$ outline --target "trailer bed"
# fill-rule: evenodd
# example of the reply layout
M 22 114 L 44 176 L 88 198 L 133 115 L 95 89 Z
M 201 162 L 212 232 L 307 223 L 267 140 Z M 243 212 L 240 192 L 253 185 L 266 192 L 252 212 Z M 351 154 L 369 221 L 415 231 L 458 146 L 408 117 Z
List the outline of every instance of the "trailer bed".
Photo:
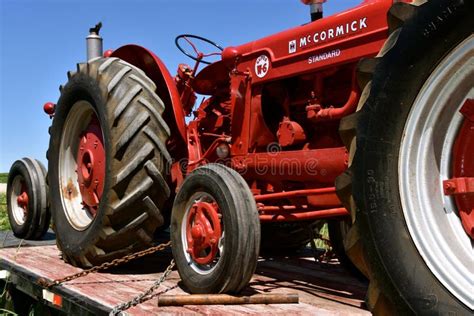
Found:
M 246 314 L 351 315 L 368 315 L 363 302 L 368 284 L 349 275 L 336 260 L 326 263 L 319 263 L 312 258 L 309 250 L 292 257 L 261 257 L 256 272 L 243 294 L 249 295 L 259 293 L 299 293 L 300 304 L 248 305 L 217 305 L 173 307 L 158 307 L 156 298 L 132 308 L 126 312 L 131 315 L 172 314 L 225 314 L 235 315 Z M 149 287 L 159 278 L 160 272 L 164 271 L 172 258 L 171 251 L 167 251 L 146 257 L 112 270 L 88 275 L 53 288 L 51 291 L 62 296 L 63 306 L 62 310 L 70 314 L 106 314 L 116 305 L 129 300 Z M 41 277 L 51 280 L 81 271 L 81 270 L 63 262 L 55 245 L 46 246 L 26 246 L 0 249 L 0 270 L 9 271 L 11 282 L 19 289 L 41 300 L 44 293 L 36 282 Z M 176 270 L 174 270 L 157 292 L 164 294 L 186 294 Z

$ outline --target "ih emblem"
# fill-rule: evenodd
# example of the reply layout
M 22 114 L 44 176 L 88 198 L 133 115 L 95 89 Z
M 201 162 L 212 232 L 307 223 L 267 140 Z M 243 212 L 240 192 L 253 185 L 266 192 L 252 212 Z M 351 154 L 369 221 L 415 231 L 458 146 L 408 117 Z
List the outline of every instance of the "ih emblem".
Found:
M 258 77 L 261 78 L 265 77 L 265 76 L 268 72 L 270 66 L 270 62 L 268 57 L 266 55 L 262 55 L 258 57 L 255 64 L 255 72 Z
M 291 40 L 293 41 L 289 41 L 289 54 L 295 53 L 297 48 L 295 47 L 297 47 L 296 44 L 296 40 Z

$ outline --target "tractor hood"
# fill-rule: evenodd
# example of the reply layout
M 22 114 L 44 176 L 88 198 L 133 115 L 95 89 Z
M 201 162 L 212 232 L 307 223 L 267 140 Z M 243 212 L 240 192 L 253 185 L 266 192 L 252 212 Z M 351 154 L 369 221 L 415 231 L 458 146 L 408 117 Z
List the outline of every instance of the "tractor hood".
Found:
M 364 44 L 364 37 L 370 34 L 384 33 L 379 36 L 386 37 L 387 27 L 386 14 L 392 4 L 392 0 L 367 0 L 358 6 L 337 14 L 300 26 L 254 41 L 235 47 L 227 47 L 222 54 L 222 60 L 224 61 L 238 57 L 240 62 L 251 60 L 255 61 L 263 55 L 263 59 L 268 58 L 273 68 L 281 64 L 294 63 L 299 58 L 306 60 L 317 52 L 330 53 L 334 50 L 342 50 L 351 46 Z M 262 73 L 257 72 L 257 77 L 261 79 Z

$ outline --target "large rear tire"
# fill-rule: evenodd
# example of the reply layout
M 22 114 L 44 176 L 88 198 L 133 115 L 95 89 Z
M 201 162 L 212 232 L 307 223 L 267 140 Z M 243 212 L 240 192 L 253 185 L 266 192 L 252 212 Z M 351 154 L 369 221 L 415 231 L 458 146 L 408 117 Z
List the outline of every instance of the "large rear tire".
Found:
M 62 88 L 52 126 L 49 152 L 49 178 L 54 224 L 58 246 L 63 254 L 63 258 L 75 266 L 88 267 L 117 258 L 152 245 L 155 230 L 164 224 L 164 205 L 170 195 L 167 176 L 171 159 L 165 145 L 171 131 L 161 117 L 164 107 L 163 103 L 155 93 L 155 84 L 139 69 L 117 58 L 99 58 L 77 66 L 77 72 L 68 72 L 69 82 Z
M 328 226 L 329 236 L 331 243 L 332 248 L 339 261 L 346 271 L 352 274 L 352 275 L 360 280 L 366 280 L 366 278 L 360 270 L 355 266 L 347 255 L 345 251 L 344 242 L 350 229 L 352 224 L 349 218 L 342 220 L 332 220 L 328 222 Z
M 474 9 L 472 1 L 453 0 L 447 1 L 434 0 L 430 1 L 416 1 L 412 4 L 396 3 L 388 13 L 390 36 L 377 58 L 363 61 L 359 67 L 359 81 L 364 89 L 358 112 L 341 121 L 341 135 L 351 152 L 350 169 L 336 181 L 342 202 L 352 211 L 353 225 L 344 244 L 349 257 L 370 279 L 367 301 L 369 307 L 375 314 L 471 314 L 474 306 L 472 295 L 472 241 L 464 230 L 454 202 L 443 193 L 443 181 L 452 176 L 451 151 L 464 117 L 458 112 L 468 99 L 473 99 L 474 64 Z

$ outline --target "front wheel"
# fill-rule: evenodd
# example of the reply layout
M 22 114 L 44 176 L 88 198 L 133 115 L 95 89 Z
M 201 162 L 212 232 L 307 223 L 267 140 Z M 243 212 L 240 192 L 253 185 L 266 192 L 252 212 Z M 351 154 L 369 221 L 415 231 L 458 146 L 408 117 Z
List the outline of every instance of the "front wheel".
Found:
M 173 246 L 173 253 L 181 279 L 187 288 L 193 293 L 215 293 L 238 292 L 247 285 L 255 270 L 257 262 L 260 243 L 260 227 L 258 214 L 254 198 L 245 180 L 234 170 L 219 164 L 209 164 L 193 171 L 185 180 L 176 197 L 173 207 L 171 222 L 171 238 Z
M 19 238 L 35 240 L 40 239 L 44 236 L 49 227 L 51 215 L 49 208 L 48 195 L 48 191 L 46 181 L 46 170 L 42 163 L 36 159 L 24 158 L 14 162 L 11 168 L 8 176 L 7 191 L 7 206 L 10 225 L 15 236 Z

